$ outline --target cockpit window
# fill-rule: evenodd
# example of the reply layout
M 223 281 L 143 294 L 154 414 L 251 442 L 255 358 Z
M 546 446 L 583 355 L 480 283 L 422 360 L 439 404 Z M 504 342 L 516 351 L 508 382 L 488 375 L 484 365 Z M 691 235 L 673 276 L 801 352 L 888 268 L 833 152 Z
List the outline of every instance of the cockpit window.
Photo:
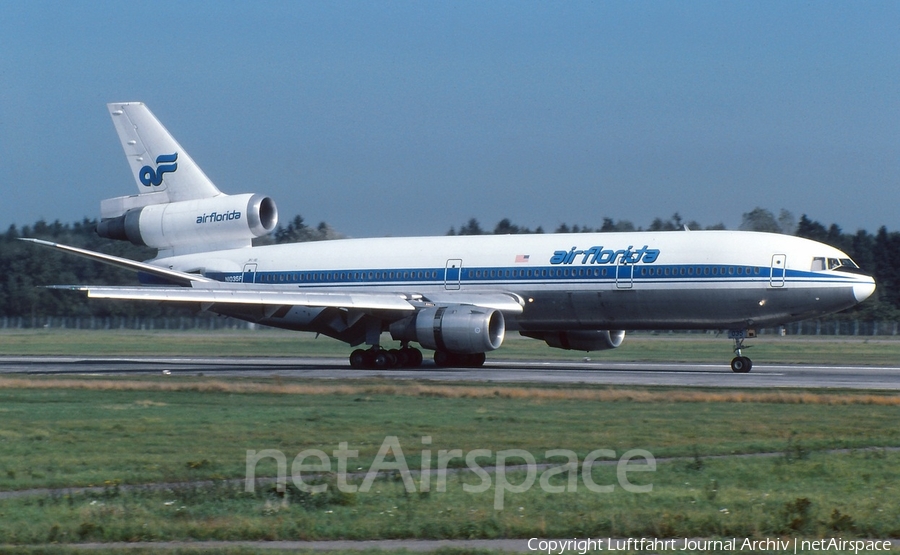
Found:
M 812 262 L 812 271 L 822 271 L 827 270 L 853 272 L 860 272 L 859 266 L 849 258 L 837 258 L 815 257 Z
M 848 258 L 840 259 L 840 265 L 833 269 L 838 271 L 842 271 L 854 273 L 860 273 L 861 271 L 860 267 L 854 262 Z

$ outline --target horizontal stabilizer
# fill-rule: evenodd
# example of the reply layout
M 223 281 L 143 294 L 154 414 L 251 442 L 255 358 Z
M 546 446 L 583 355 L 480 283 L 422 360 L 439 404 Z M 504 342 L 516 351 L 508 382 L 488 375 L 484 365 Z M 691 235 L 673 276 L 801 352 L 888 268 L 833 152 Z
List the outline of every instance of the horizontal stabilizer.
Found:
M 48 241 L 32 238 L 20 238 L 20 240 L 72 254 L 110 265 L 133 271 L 146 273 L 172 282 L 188 285 L 194 282 L 215 282 L 213 280 L 197 274 L 191 274 L 119 257 Z

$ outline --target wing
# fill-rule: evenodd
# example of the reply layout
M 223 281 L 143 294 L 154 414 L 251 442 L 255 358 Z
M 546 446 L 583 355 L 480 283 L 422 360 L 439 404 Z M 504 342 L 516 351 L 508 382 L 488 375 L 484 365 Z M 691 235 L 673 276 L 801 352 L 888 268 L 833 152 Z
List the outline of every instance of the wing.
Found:
M 137 287 L 127 286 L 53 285 L 48 288 L 83 291 L 92 298 L 170 302 L 198 303 L 207 308 L 214 304 L 220 304 L 268 307 L 275 306 L 298 306 L 343 308 L 361 311 L 397 311 L 399 317 L 427 306 L 459 304 L 491 308 L 511 314 L 522 313 L 524 300 L 516 294 L 500 292 L 495 293 L 443 292 L 439 293 L 397 292 L 336 291 L 325 288 L 306 288 L 302 291 L 284 286 L 219 282 L 198 274 L 193 274 L 38 239 L 23 238 L 23 240 L 45 247 L 91 259 L 107 264 L 151 275 L 179 285 Z
M 240 287 L 208 287 L 204 284 L 195 284 L 191 287 L 160 287 L 154 286 L 140 287 L 96 286 L 83 285 L 53 286 L 49 288 L 83 291 L 91 298 L 172 302 L 183 302 L 207 304 L 234 304 L 267 306 L 276 305 L 280 306 L 287 305 L 318 307 L 352 308 L 356 309 L 414 311 L 415 307 L 404 295 L 324 292 L 305 292 L 248 285 Z

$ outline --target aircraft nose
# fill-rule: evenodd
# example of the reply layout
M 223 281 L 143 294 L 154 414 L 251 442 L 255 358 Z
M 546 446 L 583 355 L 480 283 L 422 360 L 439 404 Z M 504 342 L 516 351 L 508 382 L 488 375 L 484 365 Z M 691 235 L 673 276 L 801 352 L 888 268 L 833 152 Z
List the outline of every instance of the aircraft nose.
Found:
M 862 282 L 858 283 L 853 286 L 853 292 L 854 296 L 859 303 L 871 296 L 875 290 L 876 286 L 874 280 L 870 278 L 868 282 Z

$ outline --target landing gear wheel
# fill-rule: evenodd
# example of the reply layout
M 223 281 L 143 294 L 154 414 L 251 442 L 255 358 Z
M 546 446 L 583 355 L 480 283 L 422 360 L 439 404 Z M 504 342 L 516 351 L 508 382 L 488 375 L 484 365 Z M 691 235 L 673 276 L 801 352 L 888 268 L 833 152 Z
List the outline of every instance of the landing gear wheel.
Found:
M 423 358 L 422 353 L 417 349 L 408 347 L 387 350 L 376 347 L 371 349 L 357 349 L 352 352 L 349 357 L 349 361 L 352 368 L 357 369 L 383 369 L 403 367 L 408 368 L 415 368 L 421 365 Z M 451 365 L 452 361 L 445 364 Z
M 437 367 L 449 367 L 454 366 L 466 368 L 478 368 L 483 366 L 486 359 L 485 353 L 463 354 L 450 353 L 442 351 L 435 351 L 434 356 L 434 360 Z
M 372 359 L 373 363 L 373 367 L 379 369 L 383 369 L 387 368 L 391 366 L 391 357 L 388 351 L 380 350 L 375 352 Z
M 350 354 L 349 359 L 350 364 L 352 368 L 356 369 L 360 369 L 365 368 L 366 352 L 362 349 L 356 349 Z
M 405 367 L 412 368 L 416 368 L 422 365 L 423 360 L 423 356 L 421 351 L 415 348 L 407 347 L 400 350 L 402 355 L 406 357 L 406 362 L 402 365 Z
M 395 358 L 397 367 L 409 367 L 409 355 L 405 350 L 401 349 L 390 349 L 389 353 Z
M 453 364 L 453 356 L 449 353 L 442 351 L 435 351 L 433 357 L 436 366 L 441 367 L 447 367 Z
M 747 357 L 739 356 L 734 358 L 731 362 L 731 368 L 734 373 L 749 373 L 752 367 L 752 361 Z
M 477 353 L 475 354 L 469 355 L 469 358 L 467 362 L 467 366 L 474 368 L 479 368 L 483 366 L 485 362 L 486 358 L 486 353 Z
M 749 338 L 756 337 L 756 330 L 749 329 L 729 330 L 729 337 L 734 340 L 734 347 L 733 351 L 736 356 L 731 363 L 731 368 L 734 373 L 749 373 L 752 367 L 752 361 L 747 357 L 742 355 L 742 350 L 749 347 L 744 345 L 744 339 Z
M 363 351 L 363 368 L 375 368 L 375 352 L 370 349 Z

